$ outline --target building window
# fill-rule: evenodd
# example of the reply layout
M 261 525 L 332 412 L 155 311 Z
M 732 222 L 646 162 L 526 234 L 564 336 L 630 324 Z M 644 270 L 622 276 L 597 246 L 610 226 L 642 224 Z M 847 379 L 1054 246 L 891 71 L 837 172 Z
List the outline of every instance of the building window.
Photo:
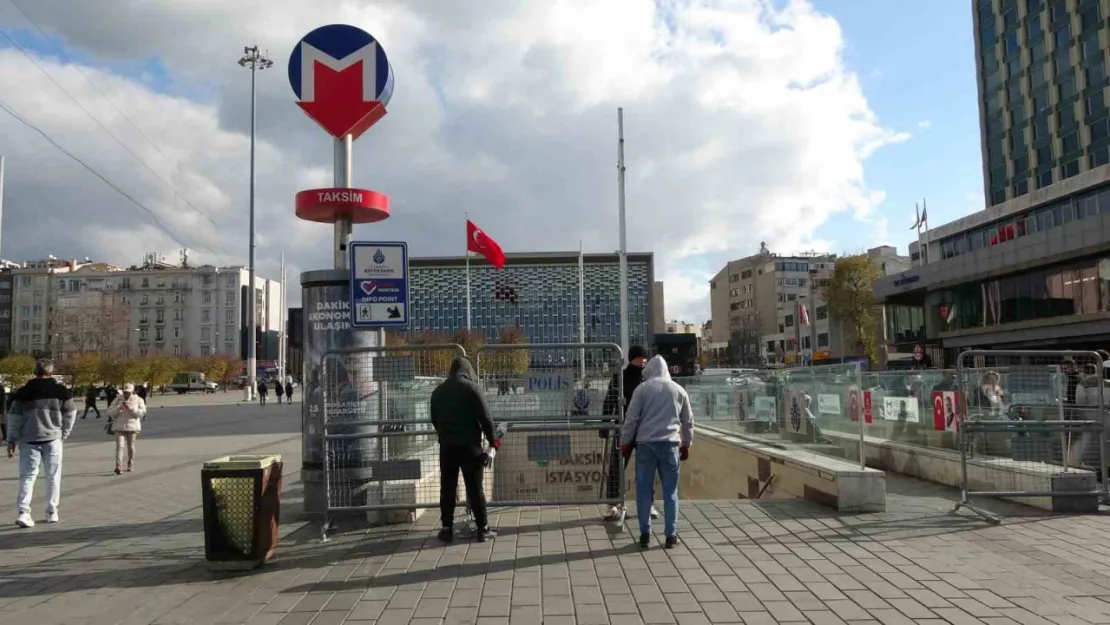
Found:
M 149 278 L 145 277 L 141 279 L 141 287 L 145 288 L 149 287 Z
M 210 275 L 205 275 L 202 277 L 202 281 L 203 285 L 211 285 L 213 282 L 213 277 Z
M 180 356 L 180 348 L 177 344 L 172 347 L 172 352 L 174 356 Z
M 1078 175 L 1079 171 L 1079 159 L 1074 159 L 1062 165 L 1061 170 L 1061 174 L 1064 179 Z
M 180 327 L 174 327 L 173 330 L 173 338 L 176 339 L 180 339 L 181 337 L 181 331 Z
M 211 327 L 202 327 L 201 330 L 201 340 L 211 340 Z
M 230 310 L 225 310 L 225 322 L 228 324 L 232 324 L 234 320 L 234 311 Z
M 1053 183 L 1053 172 L 1050 168 L 1049 170 L 1043 171 L 1038 174 L 1038 188 L 1045 188 Z
M 202 323 L 211 323 L 210 312 L 208 309 L 202 309 Z
M 140 305 L 148 305 L 149 301 L 148 296 L 144 294 L 145 295 L 141 295 L 140 300 Z
M 164 332 L 163 328 L 156 328 L 155 341 L 160 342 L 164 341 Z
M 202 303 L 209 304 L 212 302 L 212 293 L 209 291 L 204 291 L 202 295 Z
M 225 292 L 225 304 L 232 307 L 235 303 L 235 299 L 236 295 L 235 292 Z

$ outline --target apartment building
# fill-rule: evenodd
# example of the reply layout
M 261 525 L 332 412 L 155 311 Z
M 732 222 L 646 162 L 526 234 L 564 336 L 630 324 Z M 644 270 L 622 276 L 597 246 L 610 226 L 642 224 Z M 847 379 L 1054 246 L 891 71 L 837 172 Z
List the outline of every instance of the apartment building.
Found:
M 190 266 L 185 252 L 180 263 L 171 264 L 158 254 L 148 254 L 142 263 L 125 269 L 101 263 L 47 260 L 30 263 L 13 271 L 13 350 L 25 353 L 49 353 L 62 360 L 77 352 L 88 351 L 137 356 L 159 351 L 180 356 L 223 354 L 243 358 L 246 353 L 248 271 L 242 267 Z M 256 276 L 254 292 L 256 297 L 258 358 L 275 358 L 282 319 L 280 283 Z
M 778 256 L 762 245 L 760 253 L 728 263 L 710 282 L 711 323 L 709 333 L 709 343 L 715 345 L 728 344 L 728 354 L 724 360 L 732 364 L 749 366 L 799 363 L 826 360 L 836 357 L 833 349 L 839 338 L 831 330 L 826 307 L 820 293 L 820 284 L 834 268 L 835 256 L 814 253 L 794 256 Z M 811 325 L 805 326 L 798 323 L 803 306 Z

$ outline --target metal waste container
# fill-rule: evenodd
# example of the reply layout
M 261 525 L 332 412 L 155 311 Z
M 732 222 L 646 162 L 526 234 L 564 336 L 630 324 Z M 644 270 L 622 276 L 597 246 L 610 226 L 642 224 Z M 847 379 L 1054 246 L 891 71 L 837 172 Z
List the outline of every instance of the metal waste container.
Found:
M 205 462 L 201 473 L 202 489 L 205 555 L 212 568 L 220 570 L 247 570 L 255 568 L 269 560 L 277 546 L 278 538 L 283 466 L 281 455 L 232 455 Z

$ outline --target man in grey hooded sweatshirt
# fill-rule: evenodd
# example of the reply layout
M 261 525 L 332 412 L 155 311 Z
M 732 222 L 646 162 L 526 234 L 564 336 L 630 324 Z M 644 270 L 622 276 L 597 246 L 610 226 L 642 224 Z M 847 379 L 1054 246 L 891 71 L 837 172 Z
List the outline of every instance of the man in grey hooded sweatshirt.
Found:
M 666 360 L 657 354 L 643 368 L 643 381 L 632 395 L 621 431 L 621 452 L 627 458 L 631 453 L 633 443 L 636 447 L 636 467 L 635 472 L 637 509 L 640 528 L 640 547 L 649 547 L 651 532 L 651 520 L 650 516 L 656 473 L 662 481 L 666 548 L 674 548 L 678 543 L 676 530 L 679 472 L 679 463 L 688 459 L 692 440 L 693 420 L 690 401 L 687 392 L 669 376 Z

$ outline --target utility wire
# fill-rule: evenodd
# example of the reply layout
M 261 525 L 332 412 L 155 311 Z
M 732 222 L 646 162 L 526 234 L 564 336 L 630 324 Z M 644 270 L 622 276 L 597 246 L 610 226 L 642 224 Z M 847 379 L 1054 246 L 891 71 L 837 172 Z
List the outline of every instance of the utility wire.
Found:
M 194 205 L 185 194 L 179 191 L 175 186 L 152 167 L 109 128 L 103 123 L 64 86 L 51 75 L 42 65 L 5 31 L 0 30 L 0 34 L 68 97 L 91 119 L 134 158 L 140 164 L 171 189 L 182 202 L 195 212 L 206 219 L 213 228 L 218 246 L 222 247 L 219 241 L 219 230 L 211 216 Z M 184 175 L 180 169 L 134 121 L 98 86 L 81 70 L 79 65 L 31 19 L 15 0 L 8 0 L 37 31 L 41 35 L 55 47 L 66 61 L 117 111 L 171 164 L 178 173 Z M 220 252 L 214 252 L 219 258 Z
M 197 250 L 216 254 L 213 250 L 199 246 L 190 246 L 177 237 L 167 225 L 157 216 L 156 212 L 119 187 L 87 163 L 60 144 L 43 130 L 17 113 L 4 101 L 0 98 L 0 109 L 7 113 L 14 119 L 29 129 L 39 134 L 63 154 L 76 162 L 122 196 L 148 214 L 153 222 L 174 241 L 183 247 L 192 247 Z

